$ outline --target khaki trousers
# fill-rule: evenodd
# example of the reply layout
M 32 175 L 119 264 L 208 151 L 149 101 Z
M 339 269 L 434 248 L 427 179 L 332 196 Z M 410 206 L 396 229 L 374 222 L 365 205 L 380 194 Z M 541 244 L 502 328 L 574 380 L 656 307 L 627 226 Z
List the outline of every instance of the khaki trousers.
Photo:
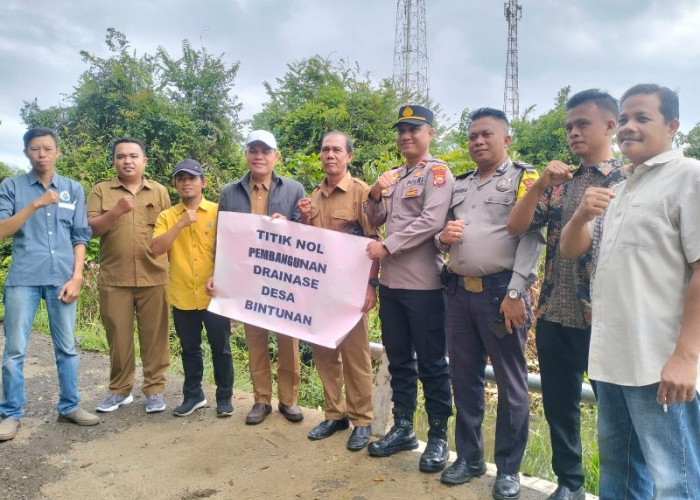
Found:
M 365 426 L 370 425 L 373 419 L 373 374 L 371 366 L 371 355 L 369 345 L 369 338 L 366 313 L 358 323 L 343 340 L 337 349 L 332 349 L 312 344 L 312 351 L 315 365 L 323 384 L 325 401 L 325 419 L 339 419 L 347 415 L 352 422 L 354 426 Z M 345 383 L 345 398 L 343 398 L 343 378 Z
M 109 392 L 123 396 L 127 395 L 132 391 L 135 373 L 134 310 L 136 313 L 140 351 L 144 377 L 142 391 L 147 395 L 163 393 L 165 385 L 165 373 L 169 366 L 170 360 L 168 310 L 165 285 L 148 287 L 132 287 L 100 286 L 99 290 L 101 319 L 105 329 L 110 351 L 110 377 Z
M 255 403 L 271 404 L 272 390 L 272 374 L 268 343 L 269 331 L 249 324 L 244 324 L 249 357 L 249 370 L 253 386 Z M 278 397 L 280 403 L 287 405 L 296 405 L 297 401 L 300 382 L 300 365 L 298 345 L 298 339 L 276 333 L 278 350 L 277 375 Z

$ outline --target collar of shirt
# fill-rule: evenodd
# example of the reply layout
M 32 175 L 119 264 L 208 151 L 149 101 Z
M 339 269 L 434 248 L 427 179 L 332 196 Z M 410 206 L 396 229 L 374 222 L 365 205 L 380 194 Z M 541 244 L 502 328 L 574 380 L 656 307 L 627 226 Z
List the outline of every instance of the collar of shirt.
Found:
M 209 211 L 215 203 L 208 201 L 203 196 L 197 208 L 198 210 Z M 179 215 L 185 212 L 187 208 L 181 200 L 175 207 L 173 207 L 176 214 Z
M 112 189 L 119 188 L 129 191 L 123 182 L 117 177 L 116 177 L 108 181 L 110 183 L 109 187 Z M 149 189 L 149 190 L 153 189 L 152 185 L 153 181 L 146 178 L 147 177 L 142 177 L 141 183 L 137 192 L 143 189 Z
M 577 176 L 590 170 L 595 170 L 597 171 L 606 177 L 610 175 L 615 169 L 622 167 L 622 162 L 616 158 L 612 158 L 591 166 L 585 166 L 581 165 L 572 172 L 573 176 Z
M 653 168 L 661 166 L 673 160 L 684 157 L 682 149 L 672 149 L 649 159 L 632 170 L 632 174 L 640 174 L 648 171 Z
M 343 177 L 336 186 L 332 189 L 329 188 L 327 176 L 320 185 L 320 189 L 322 193 L 326 196 L 330 196 L 333 190 L 338 189 L 347 192 L 350 186 L 352 179 L 351 173 L 347 171 Z
M 27 172 L 29 180 L 29 184 L 32 185 L 37 184 L 41 184 L 41 182 L 36 175 L 35 171 L 33 169 L 28 172 Z M 56 181 L 56 175 L 55 171 L 52 177 L 50 183 L 49 181 L 49 186 L 52 186 L 57 189 L 58 187 Z
M 496 168 L 492 175 L 482 181 L 479 172 L 478 168 L 473 171 L 468 177 L 473 179 L 484 184 L 490 181 L 493 177 L 502 175 L 506 172 L 508 168 L 512 163 L 511 159 L 508 156 L 505 161 L 500 165 Z
M 257 187 L 258 188 L 264 188 L 267 192 L 268 190 L 269 192 L 272 179 L 272 177 L 269 178 L 265 181 L 261 183 L 257 183 L 254 181 L 252 176 L 250 176 L 249 183 L 249 187 L 250 191 L 251 191 Z
M 399 169 L 399 173 L 401 178 L 411 173 L 416 169 L 423 168 L 429 163 L 429 161 L 433 159 L 433 157 L 428 151 L 414 166 L 410 167 L 406 164 L 402 165 Z

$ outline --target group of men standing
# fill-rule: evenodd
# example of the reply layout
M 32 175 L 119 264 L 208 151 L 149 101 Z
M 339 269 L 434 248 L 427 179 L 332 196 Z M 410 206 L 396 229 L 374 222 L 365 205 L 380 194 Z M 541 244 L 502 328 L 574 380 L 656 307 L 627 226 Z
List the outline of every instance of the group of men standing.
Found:
M 532 318 L 529 295 L 543 247 L 546 253 L 536 335 L 545 411 L 552 443 L 552 465 L 559 484 L 549 499 L 584 499 L 580 426 L 581 383 L 587 370 L 599 399 L 600 498 L 693 498 L 700 489 L 700 404 L 697 397 L 700 336 L 700 236 L 695 218 L 700 208 L 700 163 L 670 149 L 678 124 L 678 98 L 671 90 L 654 85 L 639 85 L 627 91 L 620 102 L 597 88 L 580 92 L 568 101 L 565 127 L 570 150 L 581 159 L 577 169 L 553 160 L 540 176 L 532 166 L 509 159 L 509 122 L 502 111 L 483 107 L 470 114 L 469 151 L 477 169 L 453 178 L 448 166 L 428 152 L 434 133 L 432 111 L 420 105 L 402 106 L 395 127 L 404 164 L 382 174 L 371 187 L 347 172 L 354 153 L 351 138 L 336 130 L 322 137 L 320 157 L 326 176 L 307 199 L 301 184 L 273 172 L 279 157 L 275 136 L 259 129 L 248 136 L 245 152 L 249 173 L 222 190 L 218 206 L 201 196 L 207 181 L 200 163 L 186 158 L 173 169 L 173 183 L 182 201 L 172 209 L 164 186 L 143 177 L 147 161 L 143 144 L 133 138 L 116 141 L 112 151 L 117 178 L 94 185 L 85 206 L 80 185 L 55 173 L 56 136 L 48 129 L 31 129 L 23 140 L 33 171 L 0 185 L 0 237 L 14 235 L 13 261 L 5 285 L 5 343 L 0 441 L 14 438 L 24 409 L 23 363 L 31 320 L 42 297 L 47 303 L 60 383 L 59 420 L 89 426 L 100 420 L 78 406 L 77 354 L 72 336 L 86 244 L 91 235 L 100 236 L 100 309 L 110 347 L 110 392 L 96 409 L 107 413 L 133 401 L 134 365 L 133 312 L 137 315 L 147 412 L 164 411 L 164 373 L 169 364 L 168 302 L 181 343 L 184 372 L 183 401 L 173 414 L 184 417 L 207 404 L 202 388 L 201 330 L 204 325 L 212 348 L 218 417 L 230 416 L 233 379 L 229 320 L 206 310 L 217 290 L 213 275 L 218 210 L 269 216 L 371 238 L 366 251 L 372 262 L 362 313 L 374 307 L 379 297 L 383 342 L 390 365 L 394 424 L 382 438 L 370 443 L 373 385 L 366 314 L 335 349 L 313 346 L 312 354 L 324 387 L 325 419 L 308 433 L 309 439 L 320 440 L 353 426 L 346 448 L 380 458 L 419 447 L 413 428 L 420 379 L 429 423 L 428 442 L 418 464 L 421 472 L 442 472 L 439 480 L 448 485 L 462 484 L 486 472 L 482 431 L 486 363 L 491 360 L 498 390 L 494 460 L 498 471 L 492 493 L 495 500 L 513 500 L 520 496 L 519 470 L 528 438 L 529 405 L 525 345 Z M 255 403 L 244 420 L 250 425 L 260 424 L 272 410 L 272 379 L 267 330 L 244 324 Z M 300 379 L 297 340 L 278 333 L 278 411 L 292 423 L 304 419 L 297 402 Z M 448 467 L 447 423 L 453 408 L 457 409 L 455 432 L 457 460 Z M 625 168 L 613 155 L 612 140 L 616 131 L 620 149 L 633 164 Z M 384 240 L 377 229 L 385 224 Z

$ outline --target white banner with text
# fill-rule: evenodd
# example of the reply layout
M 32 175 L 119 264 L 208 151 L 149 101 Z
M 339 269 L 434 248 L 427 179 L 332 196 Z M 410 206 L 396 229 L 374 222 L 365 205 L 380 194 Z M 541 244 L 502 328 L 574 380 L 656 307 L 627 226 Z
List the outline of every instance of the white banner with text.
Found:
M 250 324 L 326 347 L 335 348 L 361 318 L 371 263 L 365 251 L 370 239 L 265 216 L 232 212 L 219 212 L 214 280 L 216 296 L 210 303 L 209 311 Z

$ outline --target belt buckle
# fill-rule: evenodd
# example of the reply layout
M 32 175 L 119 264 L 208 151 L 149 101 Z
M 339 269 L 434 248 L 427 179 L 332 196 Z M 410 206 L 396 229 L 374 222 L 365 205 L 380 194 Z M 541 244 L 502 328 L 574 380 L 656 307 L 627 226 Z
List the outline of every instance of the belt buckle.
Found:
M 474 293 L 479 293 L 483 292 L 483 285 L 482 278 L 478 277 L 464 277 L 464 288 L 468 291 Z

